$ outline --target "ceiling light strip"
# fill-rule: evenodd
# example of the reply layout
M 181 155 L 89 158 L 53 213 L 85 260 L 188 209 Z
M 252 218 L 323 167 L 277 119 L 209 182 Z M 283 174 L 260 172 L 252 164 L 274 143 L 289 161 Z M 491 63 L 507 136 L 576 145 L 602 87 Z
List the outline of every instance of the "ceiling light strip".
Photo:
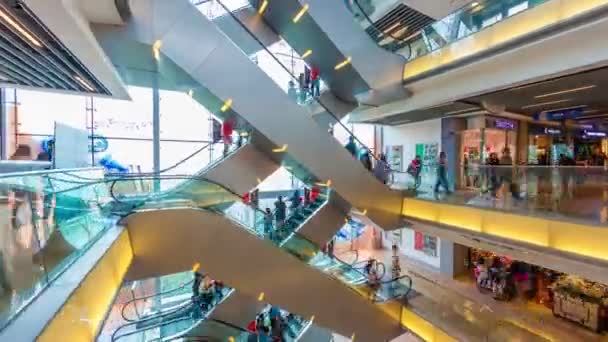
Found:
M 563 99 L 565 100 L 560 100 L 548 102 L 539 103 L 525 106 L 522 107 L 522 109 L 532 108 L 537 107 L 546 106 L 554 104 L 562 103 L 571 101 L 571 99 Z
M 266 9 L 268 5 L 268 0 L 264 0 L 258 11 L 259 14 L 262 15 Z
M 349 56 L 347 59 L 340 63 L 335 66 L 335 70 L 339 70 L 344 67 L 351 63 L 352 58 Z
M 535 96 L 536 99 L 543 98 L 553 96 L 570 93 L 577 92 L 585 90 L 592 89 L 596 87 L 596 85 L 588 85 L 590 86 L 585 86 L 577 88 L 561 91 L 546 94 L 542 95 Z
M 10 16 L 6 13 L 4 9 L 0 8 L 0 17 L 3 21 L 7 23 L 16 30 L 31 43 L 40 48 L 43 47 L 42 43 L 34 35 L 29 32 Z
M 304 4 L 304 5 L 296 15 L 293 19 L 293 23 L 298 23 L 302 16 L 306 13 L 309 8 L 309 6 L 308 4 Z
M 92 92 L 96 91 L 95 90 L 89 83 L 78 75 L 74 75 L 74 79 L 83 86 L 83 87 Z

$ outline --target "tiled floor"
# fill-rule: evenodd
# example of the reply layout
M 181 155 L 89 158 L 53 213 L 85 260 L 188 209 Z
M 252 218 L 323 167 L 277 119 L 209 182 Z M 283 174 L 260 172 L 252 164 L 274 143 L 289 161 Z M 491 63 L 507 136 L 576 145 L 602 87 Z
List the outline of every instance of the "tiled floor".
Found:
M 464 332 L 459 336 L 454 336 L 462 340 L 468 333 L 472 337 L 482 335 L 493 341 L 529 341 L 536 340 L 563 341 L 608 342 L 608 336 L 595 333 L 567 320 L 553 316 L 550 309 L 538 304 L 520 301 L 503 302 L 494 300 L 488 295 L 479 292 L 472 281 L 467 279 L 453 279 L 443 275 L 429 267 L 402 256 L 400 260 L 403 272 L 409 274 L 412 278 L 414 291 L 423 294 L 427 302 L 431 299 L 435 304 L 425 303 L 415 297 L 409 302 L 412 306 L 420 305 L 420 310 L 427 310 L 438 317 L 443 324 L 453 329 L 459 329 Z M 391 255 L 390 250 L 379 250 L 365 251 L 359 250 L 360 255 L 364 258 L 373 257 L 386 262 L 389 266 Z M 467 338 L 464 340 L 478 340 L 478 338 Z

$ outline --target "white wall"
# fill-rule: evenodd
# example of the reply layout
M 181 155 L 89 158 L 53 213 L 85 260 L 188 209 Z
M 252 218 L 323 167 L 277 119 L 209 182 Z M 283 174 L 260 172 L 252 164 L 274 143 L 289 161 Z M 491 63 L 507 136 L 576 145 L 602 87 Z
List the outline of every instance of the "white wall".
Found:
M 398 245 L 400 253 L 414 260 L 425 264 L 435 269 L 440 270 L 441 241 L 437 237 L 437 255 L 435 256 L 427 255 L 422 251 L 414 249 L 415 239 L 415 231 L 411 229 L 405 228 L 400 230 L 401 232 L 401 243 Z M 389 249 L 393 242 L 393 232 L 385 232 L 383 235 L 383 245 Z
M 415 156 L 415 145 L 422 143 L 426 144 L 435 143 L 441 148 L 441 119 L 434 119 L 436 120 L 431 120 L 398 126 L 385 126 L 383 136 L 383 152 L 386 146 L 399 145 L 403 145 L 403 163 L 405 169 L 409 163 Z

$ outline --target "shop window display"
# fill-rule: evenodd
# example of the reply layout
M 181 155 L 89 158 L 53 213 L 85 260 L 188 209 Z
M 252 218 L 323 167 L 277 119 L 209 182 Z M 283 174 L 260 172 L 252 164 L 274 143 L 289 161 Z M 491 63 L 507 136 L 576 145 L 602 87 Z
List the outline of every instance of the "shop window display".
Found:
M 577 276 L 566 274 L 515 260 L 489 252 L 476 249 L 469 249 L 469 259 L 466 263 L 469 267 L 473 278 L 479 291 L 491 295 L 494 299 L 504 301 L 519 301 L 525 303 L 533 302 L 545 306 L 547 310 L 552 310 L 554 315 L 579 324 L 598 333 L 608 331 L 608 286 L 599 283 L 586 280 Z

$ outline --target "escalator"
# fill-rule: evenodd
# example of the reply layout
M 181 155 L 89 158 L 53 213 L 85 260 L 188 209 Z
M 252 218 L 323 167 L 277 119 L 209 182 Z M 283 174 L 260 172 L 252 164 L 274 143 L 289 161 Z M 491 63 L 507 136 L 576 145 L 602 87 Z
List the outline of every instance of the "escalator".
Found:
M 135 290 L 141 286 L 137 281 L 125 285 L 124 289 L 129 287 L 132 297 L 121 305 L 120 314 L 125 323 L 117 327 L 112 333 L 111 337 L 102 335 L 97 341 L 169 341 L 173 340 L 192 341 L 225 341 L 229 340 L 246 342 L 250 334 L 242 328 L 246 322 L 243 317 L 254 315 L 263 309 L 264 305 L 258 301 L 238 293 L 232 289 L 222 287 L 221 289 L 213 288 L 209 297 L 201 293 L 199 299 L 195 301 L 192 293 L 195 282 L 192 271 L 161 278 L 159 280 L 171 278 L 179 280 L 191 278 L 178 286 L 148 295 L 135 296 Z M 146 291 L 143 284 L 142 290 Z
M 319 195 L 320 201 L 313 205 L 312 212 L 298 211 L 288 217 L 282 229 L 273 224 L 270 231 L 265 229 L 262 212 L 241 202 L 240 196 L 216 184 L 198 179 L 207 183 L 198 187 L 207 189 L 215 194 L 223 190 L 225 201 L 212 205 L 198 197 L 189 198 L 185 192 L 176 193 L 173 198 L 142 195 L 120 200 L 124 203 L 131 202 L 128 211 L 114 212 L 127 217 L 122 221 L 128 230 L 134 257 L 126 279 L 135 280 L 175 273 L 188 269 L 195 263 L 215 278 L 225 281 L 251 297 L 263 296 L 265 300 L 304 317 L 315 317 L 315 322 L 347 336 L 355 334 L 362 340 L 392 339 L 402 333 L 399 322 L 400 306 L 393 299 L 404 297 L 409 291 L 409 284 L 400 280 L 389 281 L 372 297 L 365 275 L 350 265 L 324 254 L 317 245 L 298 233 L 331 196 L 330 192 Z M 187 320 L 182 316 L 166 316 L 164 321 L 148 322 L 153 330 L 164 324 L 186 325 Z M 118 179 L 105 182 L 115 183 L 136 181 L 134 179 Z M 168 176 L 155 179 L 162 182 L 175 180 Z M 228 207 L 224 204 L 231 198 L 233 205 Z
M 177 65 L 219 98 L 229 101 L 231 108 L 274 145 L 285 148 L 281 156 L 286 163 L 296 162 L 304 166 L 314 179 L 330 184 L 340 198 L 366 213 L 376 223 L 385 228 L 397 228 L 401 226 L 402 193 L 392 191 L 381 183 L 327 133 L 328 128 L 319 126 L 312 118 L 308 107 L 299 105 L 294 101 L 267 75 L 261 70 L 209 20 L 187 1 L 182 0 L 169 3 L 160 1 L 132 1 L 131 8 L 134 20 L 122 29 L 121 34 L 150 46 L 157 40 L 163 42 L 160 46 L 161 58 L 166 58 Z M 151 19 L 161 12 L 164 19 L 160 23 Z M 163 32 L 152 37 L 138 32 Z M 192 45 L 193 41 L 204 41 L 207 43 Z M 225 77 L 225 75 L 241 75 L 242 79 L 238 77 Z M 290 122 L 286 128 L 283 122 Z

